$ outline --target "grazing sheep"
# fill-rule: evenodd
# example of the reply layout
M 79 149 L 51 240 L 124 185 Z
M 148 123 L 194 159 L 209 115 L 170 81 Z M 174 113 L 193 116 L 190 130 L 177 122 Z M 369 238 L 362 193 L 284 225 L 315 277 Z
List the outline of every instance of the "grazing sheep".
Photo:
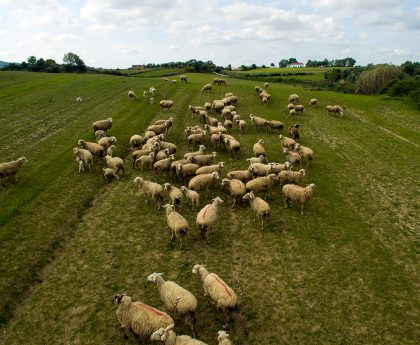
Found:
M 203 342 L 186 335 L 182 335 L 178 336 L 172 331 L 174 324 L 173 324 L 165 328 L 161 328 L 153 333 L 149 340 L 162 342 L 165 345 L 208 345 Z
M 257 143 L 254 144 L 253 149 L 253 150 L 255 157 L 258 157 L 262 155 L 262 156 L 266 156 L 264 146 L 263 148 L 264 141 L 263 139 L 259 139 Z
M 269 83 L 267 82 L 265 82 L 264 85 L 265 88 L 268 88 L 269 87 Z
M 247 158 L 246 161 L 249 162 L 250 165 L 254 163 L 260 163 L 264 162 L 264 161 L 268 163 L 267 160 L 267 158 L 263 155 L 261 155 L 257 157 Z
M 76 102 L 83 102 L 82 96 L 81 98 L 80 96 L 76 98 Z
M 259 94 L 264 90 L 259 86 L 255 86 L 255 90 L 257 94 Z
M 274 120 L 270 120 L 272 121 L 267 121 L 267 127 L 269 127 L 271 129 L 279 129 L 277 130 L 282 131 L 284 127 L 284 124 L 282 122 Z
M 116 312 L 118 319 L 125 336 L 129 338 L 130 332 L 142 338 L 148 338 L 157 330 L 163 327 L 166 327 L 174 323 L 173 319 L 168 315 L 148 305 L 138 302 L 132 302 L 131 297 L 121 294 L 117 294 L 112 298 L 111 302 L 114 303 L 117 301 L 118 305 Z
M 109 168 L 114 169 L 115 173 L 118 174 L 121 172 L 122 172 L 122 176 L 124 176 L 125 169 L 124 162 L 120 157 L 112 157 L 108 155 L 107 155 L 104 157 Z
M 184 154 L 184 158 L 187 159 L 190 157 L 193 157 L 199 155 L 203 155 L 206 148 L 204 145 L 200 145 L 199 148 L 199 150 L 194 152 L 189 152 Z
M 131 147 L 133 150 L 138 149 L 144 144 L 144 139 L 141 135 L 135 134 L 130 138 L 130 143 Z
M 289 103 L 287 107 L 288 111 L 292 110 L 293 108 L 294 110 L 295 105 L 293 103 Z
M 190 328 L 194 336 L 194 326 L 196 322 L 196 316 L 197 300 L 193 294 L 189 291 L 172 281 L 165 281 L 162 277 L 163 273 L 153 273 L 148 276 L 147 280 L 157 284 L 161 299 L 169 310 L 169 311 L 177 314 Z M 172 205 L 164 205 L 168 207 Z M 175 223 L 179 222 L 175 219 Z M 177 212 L 172 212 L 170 215 Z M 169 224 L 169 217 L 168 222 Z
M 266 193 L 271 189 L 272 189 L 276 181 L 278 181 L 278 176 L 275 174 L 269 174 L 269 175 L 262 177 L 258 177 L 252 180 L 247 182 L 246 185 L 247 190 L 251 191 L 255 194 L 261 193 L 262 192 Z
M 201 92 L 201 93 L 206 92 L 212 92 L 212 84 L 206 84 L 202 87 Z
M 302 105 L 295 105 L 294 110 L 297 112 L 303 112 L 304 110 L 304 106 Z
M 188 74 L 184 75 L 180 75 L 180 80 L 186 82 L 188 82 L 188 78 L 189 78 Z
M 171 100 L 163 100 L 159 102 L 160 106 L 160 107 L 162 111 L 165 109 L 170 109 L 172 107 L 173 103 L 173 101 Z
M 292 165 L 301 164 L 301 157 L 299 153 L 292 151 L 291 152 L 288 148 L 284 148 L 283 151 L 283 152 L 286 156 L 286 160 L 292 164 Z
M 153 105 L 154 103 L 154 98 L 151 97 L 149 100 L 149 104 Z
M 292 118 L 293 117 L 297 115 L 297 111 L 295 109 L 291 109 L 289 112 L 289 114 Z
M 93 156 L 99 157 L 103 157 L 105 150 L 102 146 L 96 143 L 88 142 L 87 142 L 83 140 L 78 140 L 78 145 L 83 147 L 84 149 L 89 151 Z
M 229 338 L 229 334 L 222 330 L 219 330 L 217 339 L 218 341 L 218 345 L 232 345 L 232 342 L 227 338 Z
M 210 111 L 211 109 L 211 103 L 209 102 L 205 102 L 204 107 L 204 108 L 206 111 Z
M 156 125 L 152 125 L 147 128 L 147 131 L 151 131 L 158 135 L 162 134 L 166 132 L 167 128 L 166 124 L 160 124 Z
M 333 105 L 335 106 L 328 105 L 330 106 L 326 106 L 326 107 L 328 114 L 333 113 L 331 114 L 338 113 L 342 118 L 344 115 L 344 113 L 343 108 L 338 105 Z
M 212 109 L 217 112 L 221 112 L 225 106 L 224 102 L 223 102 L 220 100 L 214 100 L 212 104 Z
M 232 208 L 234 208 L 236 204 L 237 200 L 238 200 L 246 193 L 246 189 L 245 184 L 241 181 L 237 179 L 232 179 L 232 180 L 225 178 L 224 178 L 221 183 L 222 188 L 227 188 L 229 191 L 231 195 L 233 200 L 232 204 Z
M 156 90 L 153 86 L 151 87 L 150 87 L 148 92 L 152 95 L 155 95 L 156 91 Z
M 178 83 L 177 82 L 177 80 L 174 79 L 170 81 L 173 83 L 174 84 Z
M 118 175 L 115 171 L 114 169 L 110 168 L 103 168 L 104 174 L 104 178 L 109 182 L 113 179 L 119 180 L 119 176 Z
M 135 95 L 134 91 L 130 90 L 128 93 L 128 96 L 130 100 L 135 100 L 136 98 L 136 93 Z
M 312 105 L 317 105 L 318 101 L 318 100 L 314 98 L 310 100 L 309 104 Z
M 299 129 L 300 125 L 299 124 L 296 124 L 289 126 L 288 130 L 291 137 L 291 138 L 297 142 L 299 139 Z
M 292 166 L 293 165 L 289 162 L 286 162 L 282 164 L 272 162 L 267 164 L 271 165 L 271 172 L 275 174 L 277 174 L 281 172 L 282 171 L 287 170 L 291 170 Z
M 256 197 L 252 191 L 251 192 L 244 195 L 243 198 L 245 200 L 249 200 L 252 209 L 254 214 L 254 219 L 252 220 L 256 221 L 256 217 L 258 216 L 261 220 L 261 228 L 263 231 L 264 227 L 264 223 L 265 219 L 269 218 L 271 210 L 269 205 L 266 201 L 259 197 Z
M 204 132 L 197 134 L 193 134 L 189 135 L 187 139 L 188 143 L 188 148 L 189 150 L 191 146 L 198 145 L 202 145 L 204 141 L 204 138 L 207 132 L 205 130 Z
M 163 76 L 162 80 L 167 82 L 170 80 L 168 78 L 164 77 Z
M 299 102 L 299 96 L 297 94 L 293 94 L 291 95 L 290 95 L 288 100 L 290 104 L 291 103 L 296 104 Z
M 301 144 L 296 143 L 294 147 L 294 151 L 298 153 L 299 153 L 300 156 L 307 161 L 307 166 L 313 159 L 314 154 L 313 150 L 308 147 L 300 145 Z
M 142 191 L 146 197 L 146 204 L 148 204 L 149 200 L 149 198 L 151 198 L 157 202 L 158 210 L 161 208 L 161 204 L 163 203 L 163 188 L 160 184 L 150 181 L 145 180 L 141 177 L 137 177 L 134 179 L 134 183 L 138 185 L 138 186 Z
M 0 163 L 0 180 L 3 185 L 4 185 L 4 181 L 7 177 L 12 176 L 12 183 L 16 183 L 16 176 L 17 174 L 20 170 L 23 164 L 28 162 L 27 158 L 23 156 L 17 159 L 18 160 L 2 163 Z M 76 157 L 78 157 L 76 154 L 75 152 Z
M 180 190 L 184 193 L 187 199 L 191 204 L 192 208 L 193 211 L 194 209 L 194 208 L 199 206 L 199 194 L 196 192 L 187 188 L 186 186 L 181 186 Z
M 302 216 L 305 203 L 307 203 L 310 199 L 316 186 L 316 185 L 312 183 L 305 187 L 298 186 L 293 184 L 287 184 L 282 187 L 282 191 L 284 196 L 285 208 L 291 207 L 290 201 L 296 201 L 300 202 L 301 206 L 301 212 Z
M 238 126 L 240 130 L 241 134 L 243 134 L 246 127 L 246 121 L 242 120 L 236 120 L 236 122 L 235 122 Z
M 177 205 L 180 205 L 183 195 L 181 190 L 178 188 L 174 186 L 169 183 L 165 183 L 163 184 L 164 192 L 165 190 L 168 194 L 171 204 L 174 205 L 174 209 Z
M 263 118 L 255 116 L 252 114 L 250 114 L 250 119 L 252 123 L 256 129 L 261 128 L 265 128 L 267 133 L 267 120 Z
M 201 166 L 210 165 L 212 162 L 214 157 L 216 157 L 217 153 L 218 152 L 212 152 L 212 154 L 205 155 L 201 155 L 195 156 L 190 158 L 192 162 Z
M 186 183 L 188 177 L 195 176 L 195 174 L 196 170 L 200 167 L 198 164 L 188 163 L 186 164 L 178 164 L 176 167 L 176 173 L 179 179 L 180 179 Z
M 106 154 L 110 156 L 113 156 L 113 153 L 116 147 L 115 145 L 112 145 L 108 147 L 106 151 Z
M 155 161 L 155 152 L 150 152 L 149 155 L 141 156 L 140 157 L 136 159 L 134 166 L 136 167 L 140 165 L 141 170 L 142 172 L 144 167 L 149 168 L 151 168 L 153 165 Z
M 171 164 L 175 159 L 175 155 L 171 154 L 168 158 L 163 159 L 154 163 L 153 168 L 153 172 L 157 177 L 161 174 L 159 173 L 166 172 L 168 176 L 169 175 Z
M 272 173 L 272 167 L 274 167 L 270 164 L 256 163 L 252 163 L 248 168 L 248 170 L 252 173 L 253 177 L 257 177 L 266 176 Z
M 77 160 L 78 158 L 79 160 L 79 173 L 81 172 L 80 165 L 80 161 L 83 162 L 83 165 L 87 165 L 89 167 L 89 171 L 92 172 L 93 161 L 93 157 L 91 153 L 88 150 L 76 148 L 73 148 L 73 152 Z M 0 176 L 1 178 L 1 173 L 2 172 L 0 172 Z M 84 168 L 81 169 L 84 170 Z M 1 164 L 0 165 L 1 168 Z
M 224 202 L 219 196 L 213 199 L 211 204 L 207 204 L 204 208 L 203 207 L 197 215 L 196 221 L 198 226 L 199 226 L 201 237 L 206 240 L 206 243 L 209 244 L 208 233 L 209 231 L 213 231 L 217 217 L 218 205 Z M 199 176 L 205 176 L 204 174 Z
M 226 318 L 226 322 L 223 328 L 226 328 L 229 321 L 229 316 L 231 312 L 236 311 L 242 322 L 244 327 L 245 333 L 246 335 L 248 333 L 245 318 L 242 316 L 237 298 L 237 296 L 231 287 L 226 284 L 216 273 L 211 273 L 206 269 L 204 265 L 196 264 L 193 268 L 192 273 L 195 274 L 199 273 L 203 284 L 204 296 L 209 296 L 213 301 L 216 305 L 218 310 L 224 311 Z
M 92 125 L 93 133 L 98 130 L 103 130 L 105 131 L 111 128 L 112 128 L 112 118 L 109 118 L 105 120 L 100 120 L 93 123 Z
M 103 130 L 96 130 L 94 134 L 95 138 L 97 141 L 104 137 L 106 137 L 106 132 Z
M 284 148 L 293 149 L 296 143 L 296 141 L 290 138 L 282 136 L 280 133 L 279 138 Z
M 232 171 L 227 174 L 227 178 L 232 179 L 237 179 L 243 182 L 247 182 L 253 178 L 252 173 L 248 170 L 238 170 L 236 171 Z
M 299 185 L 302 180 L 306 175 L 305 170 L 303 169 L 298 170 L 300 171 L 293 171 L 285 170 L 278 173 L 279 180 L 281 185 L 290 184 L 294 184 Z
M 223 127 L 226 128 L 228 133 L 230 133 L 231 130 L 233 126 L 233 122 L 230 120 L 225 120 L 223 124 Z
M 219 179 L 219 174 L 216 172 L 214 172 L 210 174 L 205 174 L 197 175 L 191 179 L 188 185 L 188 188 L 193 190 L 196 191 L 203 190 L 207 191 L 212 184 L 215 184 L 216 179 Z
M 170 154 L 169 149 L 163 149 L 165 150 L 161 150 L 157 152 L 156 157 L 156 161 L 158 161 L 166 158 L 169 157 Z
M 238 154 L 240 150 L 240 142 L 234 139 L 230 139 L 226 138 L 224 140 L 225 146 L 229 154 Z
M 112 145 L 116 143 L 117 141 L 117 140 L 114 136 L 108 137 L 104 137 L 98 140 L 98 144 L 100 145 L 106 150 Z
M 196 170 L 196 175 L 209 174 L 213 173 L 214 172 L 218 172 L 220 176 L 224 165 L 224 162 L 219 162 L 219 163 L 214 165 L 204 166 L 201 167 Z
M 219 85 L 226 85 L 226 80 L 221 78 L 214 78 L 213 83 Z
M 166 209 L 167 223 L 171 231 L 171 240 L 173 240 L 174 236 L 180 241 L 180 247 L 182 250 L 182 243 L 184 240 L 185 246 L 187 249 L 187 239 L 188 235 L 189 227 L 188 223 L 184 217 L 177 212 L 175 212 L 175 206 L 173 205 L 167 204 L 162 207 Z

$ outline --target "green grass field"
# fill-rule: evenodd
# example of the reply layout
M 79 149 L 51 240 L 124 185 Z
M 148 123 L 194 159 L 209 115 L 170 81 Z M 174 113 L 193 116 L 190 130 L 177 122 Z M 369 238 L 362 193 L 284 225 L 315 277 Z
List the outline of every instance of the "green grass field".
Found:
M 418 250 L 419 209 L 420 123 L 418 110 L 409 103 L 372 96 L 348 95 L 325 91 L 317 92 L 281 84 L 270 84 L 271 102 L 265 106 L 259 103 L 254 90 L 255 81 L 227 78 L 228 86 L 215 86 L 211 94 L 200 94 L 201 85 L 213 81 L 214 75 L 190 74 L 190 82 L 174 85 L 163 82 L 161 78 L 134 78 L 99 75 L 53 74 L 14 72 L 0 72 L 0 131 L 1 163 L 25 155 L 30 162 L 21 169 L 17 183 L 0 187 L 0 306 L 1 320 L 0 344 L 134 344 L 139 342 L 123 339 L 111 300 L 115 293 L 124 293 L 165 311 L 155 286 L 145 280 L 151 272 L 165 272 L 166 279 L 175 281 L 195 294 L 198 300 L 197 337 L 210 344 L 216 344 L 216 334 L 224 322 L 223 316 L 203 297 L 201 280 L 190 272 L 195 263 L 206 264 L 209 270 L 219 274 L 238 294 L 251 333 L 246 339 L 240 326 L 232 320 L 228 328 L 233 344 L 417 344 L 419 339 Z M 306 170 L 305 184 L 313 182 L 318 186 L 302 217 L 297 206 L 285 211 L 279 186 L 267 195 L 273 214 L 264 232 L 253 221 L 249 206 L 241 206 L 231 212 L 229 196 L 218 187 L 201 196 L 201 207 L 218 194 L 224 201 L 215 233 L 210 234 L 210 246 L 202 242 L 195 224 L 196 213 L 183 203 L 180 211 L 190 223 L 189 249 L 181 251 L 175 242 L 171 242 L 164 212 L 145 204 L 144 197 L 132 181 L 137 176 L 151 178 L 151 174 L 132 170 L 128 139 L 135 133 L 142 134 L 149 123 L 156 119 L 174 117 L 174 125 L 166 139 L 178 145 L 178 158 L 187 150 L 182 130 L 185 126 L 198 123 L 188 112 L 188 104 L 200 105 L 222 97 L 226 91 L 238 96 L 238 112 L 249 124 L 249 113 L 284 122 L 286 127 L 296 122 L 301 124 L 301 143 L 314 149 L 316 160 Z M 114 120 L 110 134 L 118 138 L 116 154 L 126 160 L 126 176 L 118 182 L 106 183 L 101 174 L 103 163 L 96 165 L 93 173 L 78 174 L 72 151 L 79 139 L 94 140 L 90 123 L 109 117 Z M 226 171 L 247 168 L 245 159 L 252 155 L 252 146 L 260 138 L 264 139 L 269 161 L 284 162 L 277 133 L 266 133 L 250 127 L 243 136 L 235 128 L 233 134 L 241 143 L 241 153 L 236 160 L 220 150 L 216 161 L 226 161 Z M 153 85 L 158 90 L 155 99 L 174 99 L 173 109 L 161 113 L 157 102 L 153 105 L 140 98 L 133 102 L 128 100 L 127 91 L 134 90 L 138 94 Z M 298 93 L 305 108 L 304 114 L 290 120 L 286 107 L 290 93 Z M 329 104 L 341 104 L 345 111 L 344 119 L 328 116 L 324 107 Z M 182 321 L 175 317 L 177 334 L 189 334 Z M 308 101 L 318 97 L 319 106 L 309 108 Z M 85 98 L 83 103 L 74 102 L 77 95 Z

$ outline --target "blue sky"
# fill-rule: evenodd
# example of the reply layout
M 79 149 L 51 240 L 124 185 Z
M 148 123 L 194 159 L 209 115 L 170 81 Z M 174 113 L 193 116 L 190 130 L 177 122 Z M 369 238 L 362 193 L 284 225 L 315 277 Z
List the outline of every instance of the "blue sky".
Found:
M 295 57 L 300 61 L 342 58 L 350 56 L 356 59 L 358 64 L 377 63 L 390 63 L 399 64 L 407 60 L 420 61 L 420 1 L 370 0 L 304 0 L 294 1 L 150 0 L 0 0 L 0 60 L 21 62 L 31 55 L 54 59 L 60 63 L 64 54 L 69 51 L 76 52 L 89 66 L 112 68 L 152 62 L 183 61 L 191 59 L 211 60 L 219 65 L 276 64 L 283 58 Z

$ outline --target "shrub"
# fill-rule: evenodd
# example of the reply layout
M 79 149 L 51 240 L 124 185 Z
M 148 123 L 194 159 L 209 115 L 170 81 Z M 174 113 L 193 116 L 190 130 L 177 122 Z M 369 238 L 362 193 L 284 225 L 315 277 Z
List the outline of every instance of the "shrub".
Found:
M 367 94 L 373 94 L 384 88 L 384 86 L 394 79 L 402 75 L 401 68 L 396 66 L 385 64 L 377 65 L 370 69 L 363 71 L 359 76 L 356 83 L 358 88 L 359 92 Z

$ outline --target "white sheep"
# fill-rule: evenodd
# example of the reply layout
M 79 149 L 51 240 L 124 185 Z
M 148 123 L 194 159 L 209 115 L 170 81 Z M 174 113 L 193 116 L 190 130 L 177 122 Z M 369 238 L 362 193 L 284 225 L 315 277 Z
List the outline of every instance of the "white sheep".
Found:
M 84 171 L 84 165 L 86 165 L 89 167 L 89 171 L 92 172 L 93 161 L 93 157 L 91 153 L 88 150 L 76 148 L 73 148 L 73 152 L 75 156 L 79 163 L 79 173 L 82 171 Z M 80 162 L 84 163 L 82 165 L 83 168 L 81 168 L 81 166 Z
M 267 158 L 263 155 L 259 155 L 261 156 L 248 158 L 247 157 L 246 161 L 249 162 L 250 165 L 254 163 L 263 163 L 265 161 L 267 163 L 268 163 Z
M 257 143 L 254 144 L 253 148 L 254 156 L 257 157 L 261 156 L 266 156 L 265 152 L 265 148 L 263 147 L 264 141 L 263 139 L 259 139 Z
M 281 185 L 290 184 L 294 184 L 299 185 L 302 180 L 306 175 L 306 173 L 304 169 L 300 169 L 299 171 L 293 171 L 285 170 L 278 173 L 279 180 Z
M 128 96 L 130 100 L 135 100 L 136 98 L 136 93 L 135 95 L 134 91 L 130 90 L 128 93 Z
M 151 97 L 149 100 L 149 104 L 153 105 L 154 103 L 154 98 Z
M 136 335 L 142 338 L 148 338 L 157 330 L 163 327 L 166 327 L 174 323 L 173 319 L 165 313 L 148 305 L 138 302 L 132 302 L 131 297 L 121 294 L 116 294 L 111 301 L 113 303 L 117 302 L 118 306 L 116 313 L 120 324 L 125 336 L 129 337 L 131 332 Z
M 286 160 L 292 164 L 292 165 L 301 164 L 301 157 L 299 153 L 292 151 L 286 148 L 284 148 L 283 151 L 286 156 Z
M 148 93 L 145 89 L 145 91 L 143 91 L 143 98 L 147 98 L 148 97 Z
M 217 213 L 219 204 L 223 203 L 223 201 L 219 196 L 213 199 L 211 204 L 207 204 L 204 208 L 203 207 L 197 215 L 196 221 L 198 226 L 199 226 L 201 237 L 206 240 L 207 244 L 209 243 L 208 232 L 213 231 L 214 229 L 217 218 Z M 199 176 L 204 176 L 203 174 Z
M 174 186 L 169 183 L 164 183 L 163 186 L 165 192 L 167 192 L 171 203 L 174 207 L 174 208 L 179 205 L 180 205 L 183 195 L 182 191 L 178 188 Z
M 251 121 L 256 129 L 261 128 L 265 128 L 267 133 L 268 130 L 267 129 L 267 120 L 263 118 L 255 116 L 252 114 L 249 115 Z
M 171 240 L 173 240 L 174 236 L 180 241 L 180 247 L 182 250 L 182 243 L 184 240 L 185 246 L 187 249 L 187 239 L 188 235 L 189 227 L 188 223 L 184 217 L 175 211 L 174 205 L 166 204 L 162 207 L 166 209 L 167 223 L 171 231 Z
M 168 109 L 172 107 L 173 103 L 173 101 L 171 100 L 161 100 L 159 104 L 162 111 L 165 109 Z
M 284 124 L 282 122 L 274 120 L 269 120 L 271 121 L 267 121 L 267 127 L 269 127 L 271 129 L 279 129 L 277 130 L 282 131 L 284 127 Z
M 180 75 L 180 80 L 186 82 L 188 82 L 188 78 L 189 78 L 188 74 L 184 75 Z
M 170 81 L 172 82 L 170 83 L 176 84 L 177 82 L 178 81 L 174 79 Z
M 294 147 L 294 151 L 298 153 L 299 153 L 300 156 L 307 161 L 307 165 L 309 165 L 310 162 L 314 160 L 313 159 L 314 154 L 313 150 L 308 147 L 300 145 L 301 144 L 296 143 Z
M 153 86 L 151 87 L 150 87 L 148 91 L 151 95 L 155 95 L 156 91 L 156 90 Z
M 96 143 L 88 142 L 87 142 L 83 140 L 78 140 L 78 145 L 83 147 L 84 149 L 89 151 L 93 156 L 99 157 L 103 157 L 105 150 L 102 146 Z
M 76 102 L 83 102 L 82 96 L 81 98 L 80 96 L 76 98 Z
M 115 171 L 114 169 L 110 168 L 103 168 L 104 174 L 104 178 L 109 182 L 113 179 L 119 180 L 119 176 Z
M 305 203 L 309 201 L 313 194 L 314 189 L 317 188 L 315 184 L 311 183 L 311 184 L 305 187 L 298 186 L 293 184 L 287 184 L 282 187 L 282 191 L 284 196 L 285 208 L 291 207 L 290 201 L 296 201 L 300 202 L 301 206 L 301 212 L 302 216 Z
M 196 175 L 206 174 L 210 174 L 217 171 L 220 176 L 224 165 L 224 162 L 220 162 L 217 164 L 207 166 L 203 166 L 197 169 L 196 171 Z
M 312 105 L 317 105 L 318 101 L 318 100 L 314 98 L 310 100 L 309 104 Z
M 147 280 L 156 283 L 162 300 L 171 313 L 177 314 L 190 328 L 194 336 L 194 326 L 196 323 L 196 316 L 197 300 L 193 294 L 189 291 L 172 281 L 165 281 L 162 277 L 163 273 L 153 273 L 148 276 Z
M 150 181 L 145 180 L 141 177 L 137 177 L 134 179 L 134 183 L 138 185 L 138 186 L 142 191 L 146 197 L 146 205 L 149 201 L 149 197 L 153 199 L 157 202 L 158 210 L 161 208 L 161 204 L 163 203 L 163 188 L 160 184 Z
M 269 83 L 267 82 L 265 82 L 264 85 L 265 88 L 268 88 L 269 87 Z
M 243 134 L 246 127 L 246 121 L 244 120 L 239 119 L 235 121 L 235 122 L 239 128 L 239 129 L 241 133 L 242 134 Z
M 225 331 L 223 330 L 219 330 L 217 334 L 218 334 L 217 339 L 218 341 L 218 345 L 233 345 L 231 341 L 227 338 L 229 338 L 229 334 Z
M 192 206 L 192 210 L 194 210 L 194 208 L 199 206 L 199 194 L 195 191 L 189 189 L 185 186 L 181 186 L 180 190 L 184 193 L 187 199 L 191 204 Z
M 190 157 L 187 161 L 189 163 L 183 164 L 177 164 L 175 169 L 177 177 L 185 183 L 187 182 L 187 178 L 195 175 L 196 170 L 200 167 L 198 164 L 190 163 L 191 159 Z
M 124 175 L 125 170 L 124 161 L 119 157 L 112 157 L 108 155 L 107 154 L 104 158 L 106 161 L 108 167 L 114 170 L 116 174 L 120 174 L 121 171 L 122 175 L 123 177 Z
M 171 154 L 169 157 L 158 161 L 154 163 L 153 167 L 153 171 L 156 176 L 158 177 L 161 173 L 166 172 L 167 175 L 169 175 L 171 164 L 175 159 L 175 155 Z
M 208 345 L 203 342 L 186 335 L 182 335 L 178 336 L 172 330 L 175 324 L 173 324 L 165 328 L 161 328 L 153 333 L 149 340 L 162 342 L 165 345 Z
M 247 190 L 251 191 L 255 194 L 262 192 L 263 192 L 267 193 L 269 190 L 273 188 L 274 184 L 278 181 L 278 176 L 275 174 L 270 174 L 268 175 L 263 177 L 259 177 L 247 182 L 246 185 Z
M 293 149 L 296 143 L 296 141 L 290 138 L 286 137 L 281 134 L 280 133 L 279 138 L 282 144 L 283 148 Z
M 92 125 L 93 133 L 98 130 L 103 130 L 105 131 L 111 128 L 112 128 L 112 124 L 113 122 L 112 118 L 109 118 L 105 120 L 100 120 L 93 123 Z
M 238 170 L 236 171 L 232 171 L 228 173 L 227 174 L 227 178 L 232 179 L 237 179 L 243 181 L 241 182 L 246 182 L 252 179 L 252 173 L 248 170 Z
M 27 158 L 23 156 L 17 159 L 18 160 L 2 163 L 0 163 L 0 180 L 3 185 L 4 185 L 4 181 L 7 177 L 12 176 L 12 183 L 16 183 L 16 176 L 17 174 L 20 170 L 23 164 L 28 162 Z
M 205 102 L 204 107 L 204 108 L 206 111 L 210 111 L 211 109 L 211 103 L 209 102 Z
M 330 106 L 326 106 L 328 113 L 333 113 L 331 114 L 338 113 L 342 118 L 344 115 L 344 113 L 343 108 L 338 105 L 333 105 L 335 106 L 328 105 Z
M 212 90 L 212 84 L 206 84 L 202 87 L 201 92 L 202 93 L 206 91 L 207 92 L 211 92 Z
M 243 198 L 245 200 L 249 200 L 251 207 L 252 211 L 253 209 L 254 216 L 253 220 L 256 221 L 256 220 L 257 215 L 261 220 L 261 228 L 263 231 L 264 227 L 264 221 L 271 216 L 270 215 L 271 210 L 269 205 L 266 201 L 259 197 L 256 197 L 252 191 L 251 192 L 244 195 Z
M 98 140 L 98 144 L 100 145 L 106 150 L 112 145 L 116 143 L 117 141 L 116 137 L 113 136 L 109 137 L 105 136 L 106 137 L 103 137 Z
M 190 158 L 193 164 L 194 163 L 200 165 L 200 166 L 209 165 L 211 164 L 214 158 L 217 154 L 217 152 L 212 152 L 211 154 L 194 156 Z
M 144 167 L 149 168 L 151 168 L 155 160 L 155 152 L 150 152 L 149 155 L 141 156 L 135 160 L 135 167 L 139 166 L 139 164 L 142 172 Z
M 97 141 L 104 137 L 106 137 L 106 132 L 103 130 L 96 130 L 94 134 L 95 138 Z
M 299 96 L 296 94 L 291 94 L 289 97 L 288 102 L 289 100 L 289 103 L 297 104 L 299 101 Z
M 213 184 L 214 184 L 217 179 L 219 179 L 219 174 L 216 172 L 214 172 L 210 174 L 204 174 L 198 175 L 192 178 L 188 184 L 188 188 L 193 190 L 196 191 L 205 190 L 203 191 L 208 191 L 209 187 Z
M 164 77 L 163 76 L 162 80 L 167 82 L 170 80 L 168 78 Z
M 221 183 L 222 188 L 226 187 L 229 191 L 233 200 L 232 204 L 232 208 L 234 208 L 236 204 L 237 200 L 238 200 L 246 193 L 246 189 L 245 184 L 241 181 L 237 179 L 231 179 L 224 178 Z
M 256 163 L 252 163 L 248 168 L 248 170 L 252 173 L 253 177 L 257 177 L 266 176 L 271 173 L 272 173 L 273 167 L 271 164 Z
M 135 149 L 139 149 L 144 143 L 144 139 L 141 135 L 135 134 L 131 136 L 130 141 L 131 148 L 134 150 Z

